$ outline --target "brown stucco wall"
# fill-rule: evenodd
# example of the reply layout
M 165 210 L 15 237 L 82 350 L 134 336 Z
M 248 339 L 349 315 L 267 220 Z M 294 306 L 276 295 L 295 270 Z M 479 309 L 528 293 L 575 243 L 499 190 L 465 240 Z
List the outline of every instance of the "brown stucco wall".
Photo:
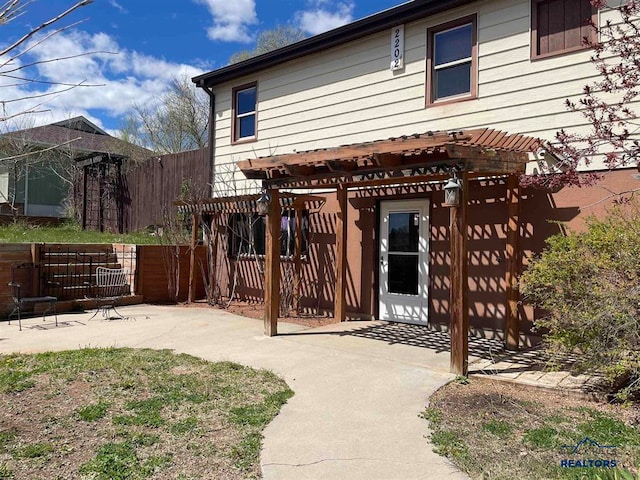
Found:
M 443 195 L 439 185 L 429 185 L 389 188 L 376 188 L 351 191 L 348 198 L 347 267 L 347 310 L 350 318 L 370 318 L 377 316 L 378 239 L 377 234 L 379 200 L 426 198 L 431 199 L 430 279 L 430 321 L 433 327 L 447 329 L 449 321 L 449 209 L 442 205 Z M 469 231 L 469 323 L 473 334 L 502 337 L 506 311 L 506 224 L 507 220 L 506 183 L 504 179 L 470 182 Z M 546 238 L 567 228 L 578 230 L 583 229 L 587 215 L 604 215 L 613 202 L 612 192 L 618 193 L 640 188 L 640 181 L 633 177 L 637 170 L 626 169 L 605 174 L 602 182 L 593 187 L 565 188 L 557 192 L 527 189 L 522 191 L 521 212 L 521 246 L 522 262 L 525 266 L 528 259 L 543 250 Z M 307 311 L 332 310 L 335 284 L 335 226 L 337 203 L 335 193 L 326 193 L 326 202 L 319 211 L 311 212 L 310 220 L 309 254 L 303 263 L 301 306 Z M 260 301 L 262 296 L 262 277 L 257 273 L 255 262 L 241 261 L 238 272 L 242 278 L 236 292 L 239 298 Z M 521 334 L 529 336 L 535 311 L 523 303 L 520 307 Z M 282 268 L 283 284 L 290 285 L 292 271 L 285 263 Z

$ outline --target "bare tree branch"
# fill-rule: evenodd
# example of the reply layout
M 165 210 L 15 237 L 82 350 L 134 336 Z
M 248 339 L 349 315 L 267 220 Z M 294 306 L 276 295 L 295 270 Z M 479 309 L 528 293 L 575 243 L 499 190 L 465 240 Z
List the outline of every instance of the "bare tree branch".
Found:
M 42 60 L 22 65 L 13 69 L 1 71 L 1 75 L 6 77 L 13 78 L 8 74 L 35 66 L 49 63 L 72 59 L 81 57 L 86 56 L 99 54 L 118 55 L 118 52 L 100 51 L 93 51 L 89 52 L 84 52 L 79 54 L 55 58 L 54 59 Z
M 74 11 L 93 2 L 93 0 L 81 0 L 65 11 L 54 17 L 46 21 L 39 26 L 34 28 L 18 40 L 4 49 L 0 51 L 0 56 L 3 56 L 10 52 L 31 38 L 40 31 L 57 22 Z M 3 11 L 3 15 L 11 14 L 11 9 L 16 8 L 19 4 L 20 0 L 14 0 L 8 8 Z M 21 10 L 27 5 L 22 5 Z M 0 18 L 4 18 L 1 15 Z
M 73 142 L 80 140 L 80 137 L 78 137 L 68 141 L 60 143 L 56 145 L 46 148 L 37 150 L 39 154 L 55 150 L 63 146 L 69 145 Z M 34 155 L 33 152 L 24 153 L 10 156 L 5 156 L 0 159 L 0 161 L 5 162 L 5 161 L 14 160 Z

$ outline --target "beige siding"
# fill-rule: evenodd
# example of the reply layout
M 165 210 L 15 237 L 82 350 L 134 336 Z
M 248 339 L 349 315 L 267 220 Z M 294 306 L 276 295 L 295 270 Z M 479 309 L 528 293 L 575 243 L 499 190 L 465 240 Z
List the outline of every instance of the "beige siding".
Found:
M 564 99 L 580 95 L 584 84 L 598 76 L 589 60 L 590 52 L 586 51 L 534 61 L 530 61 L 530 0 L 486 0 L 433 17 L 405 25 L 405 70 L 394 73 L 389 70 L 389 32 L 384 32 L 276 67 L 216 88 L 216 159 L 221 170 L 230 171 L 228 163 L 262 156 L 329 147 L 434 130 L 457 130 L 484 126 L 551 139 L 559 128 L 585 128 L 582 116 L 565 110 Z M 478 99 L 440 106 L 425 108 L 426 28 L 473 13 L 478 14 Z M 251 81 L 258 81 L 258 141 L 240 145 L 231 145 L 231 87 Z

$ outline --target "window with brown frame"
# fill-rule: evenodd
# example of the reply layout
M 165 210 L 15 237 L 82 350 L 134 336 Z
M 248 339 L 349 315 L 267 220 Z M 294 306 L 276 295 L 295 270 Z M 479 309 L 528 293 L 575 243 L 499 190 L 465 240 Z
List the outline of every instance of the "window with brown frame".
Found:
M 239 87 L 233 89 L 233 113 L 232 136 L 234 142 L 238 142 L 256 140 L 257 136 L 257 84 L 253 83 Z
M 256 255 L 260 256 L 265 255 L 266 231 L 265 217 L 252 213 L 235 213 L 228 216 L 228 256 L 234 258 Z M 295 253 L 296 210 L 283 210 L 281 217 L 281 230 L 280 241 L 282 258 L 291 258 Z M 306 256 L 308 248 L 309 222 L 309 210 L 302 210 L 302 256 Z
M 464 100 L 476 98 L 477 58 L 477 39 L 476 14 L 461 19 L 431 28 L 427 30 L 428 45 L 427 58 L 427 104 Z
M 587 38 L 595 42 L 595 30 L 591 24 L 597 21 L 596 10 L 589 0 L 531 0 L 532 11 L 531 16 L 531 58 L 538 58 L 562 54 L 587 48 L 583 39 Z

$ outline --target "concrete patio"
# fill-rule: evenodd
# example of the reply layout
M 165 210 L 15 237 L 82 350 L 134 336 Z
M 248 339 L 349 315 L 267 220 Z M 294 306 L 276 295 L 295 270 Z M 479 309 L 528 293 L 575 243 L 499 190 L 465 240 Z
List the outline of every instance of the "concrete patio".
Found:
M 419 417 L 433 392 L 453 378 L 449 371 L 449 343 L 446 333 L 431 332 L 421 327 L 381 322 L 350 322 L 311 328 L 285 323 L 279 323 L 279 337 L 264 337 L 262 322 L 214 309 L 142 305 L 121 308 L 128 320 L 105 320 L 98 316 L 89 321 L 92 312 L 59 315 L 59 326 L 55 328 L 52 317 L 23 320 L 23 332 L 18 331 L 17 322 L 0 322 L 0 353 L 22 352 L 26 353 L 87 347 L 121 347 L 171 349 L 213 361 L 229 360 L 253 367 L 269 369 L 285 379 L 296 393 L 265 431 L 261 463 L 264 479 L 468 479 L 444 458 L 432 453 L 427 422 Z M 527 366 L 500 355 L 500 342 L 473 339 L 470 343 L 471 372 L 486 372 L 501 365 L 507 378 L 518 372 L 512 380 L 529 371 Z M 545 375 L 537 373 L 537 382 Z

